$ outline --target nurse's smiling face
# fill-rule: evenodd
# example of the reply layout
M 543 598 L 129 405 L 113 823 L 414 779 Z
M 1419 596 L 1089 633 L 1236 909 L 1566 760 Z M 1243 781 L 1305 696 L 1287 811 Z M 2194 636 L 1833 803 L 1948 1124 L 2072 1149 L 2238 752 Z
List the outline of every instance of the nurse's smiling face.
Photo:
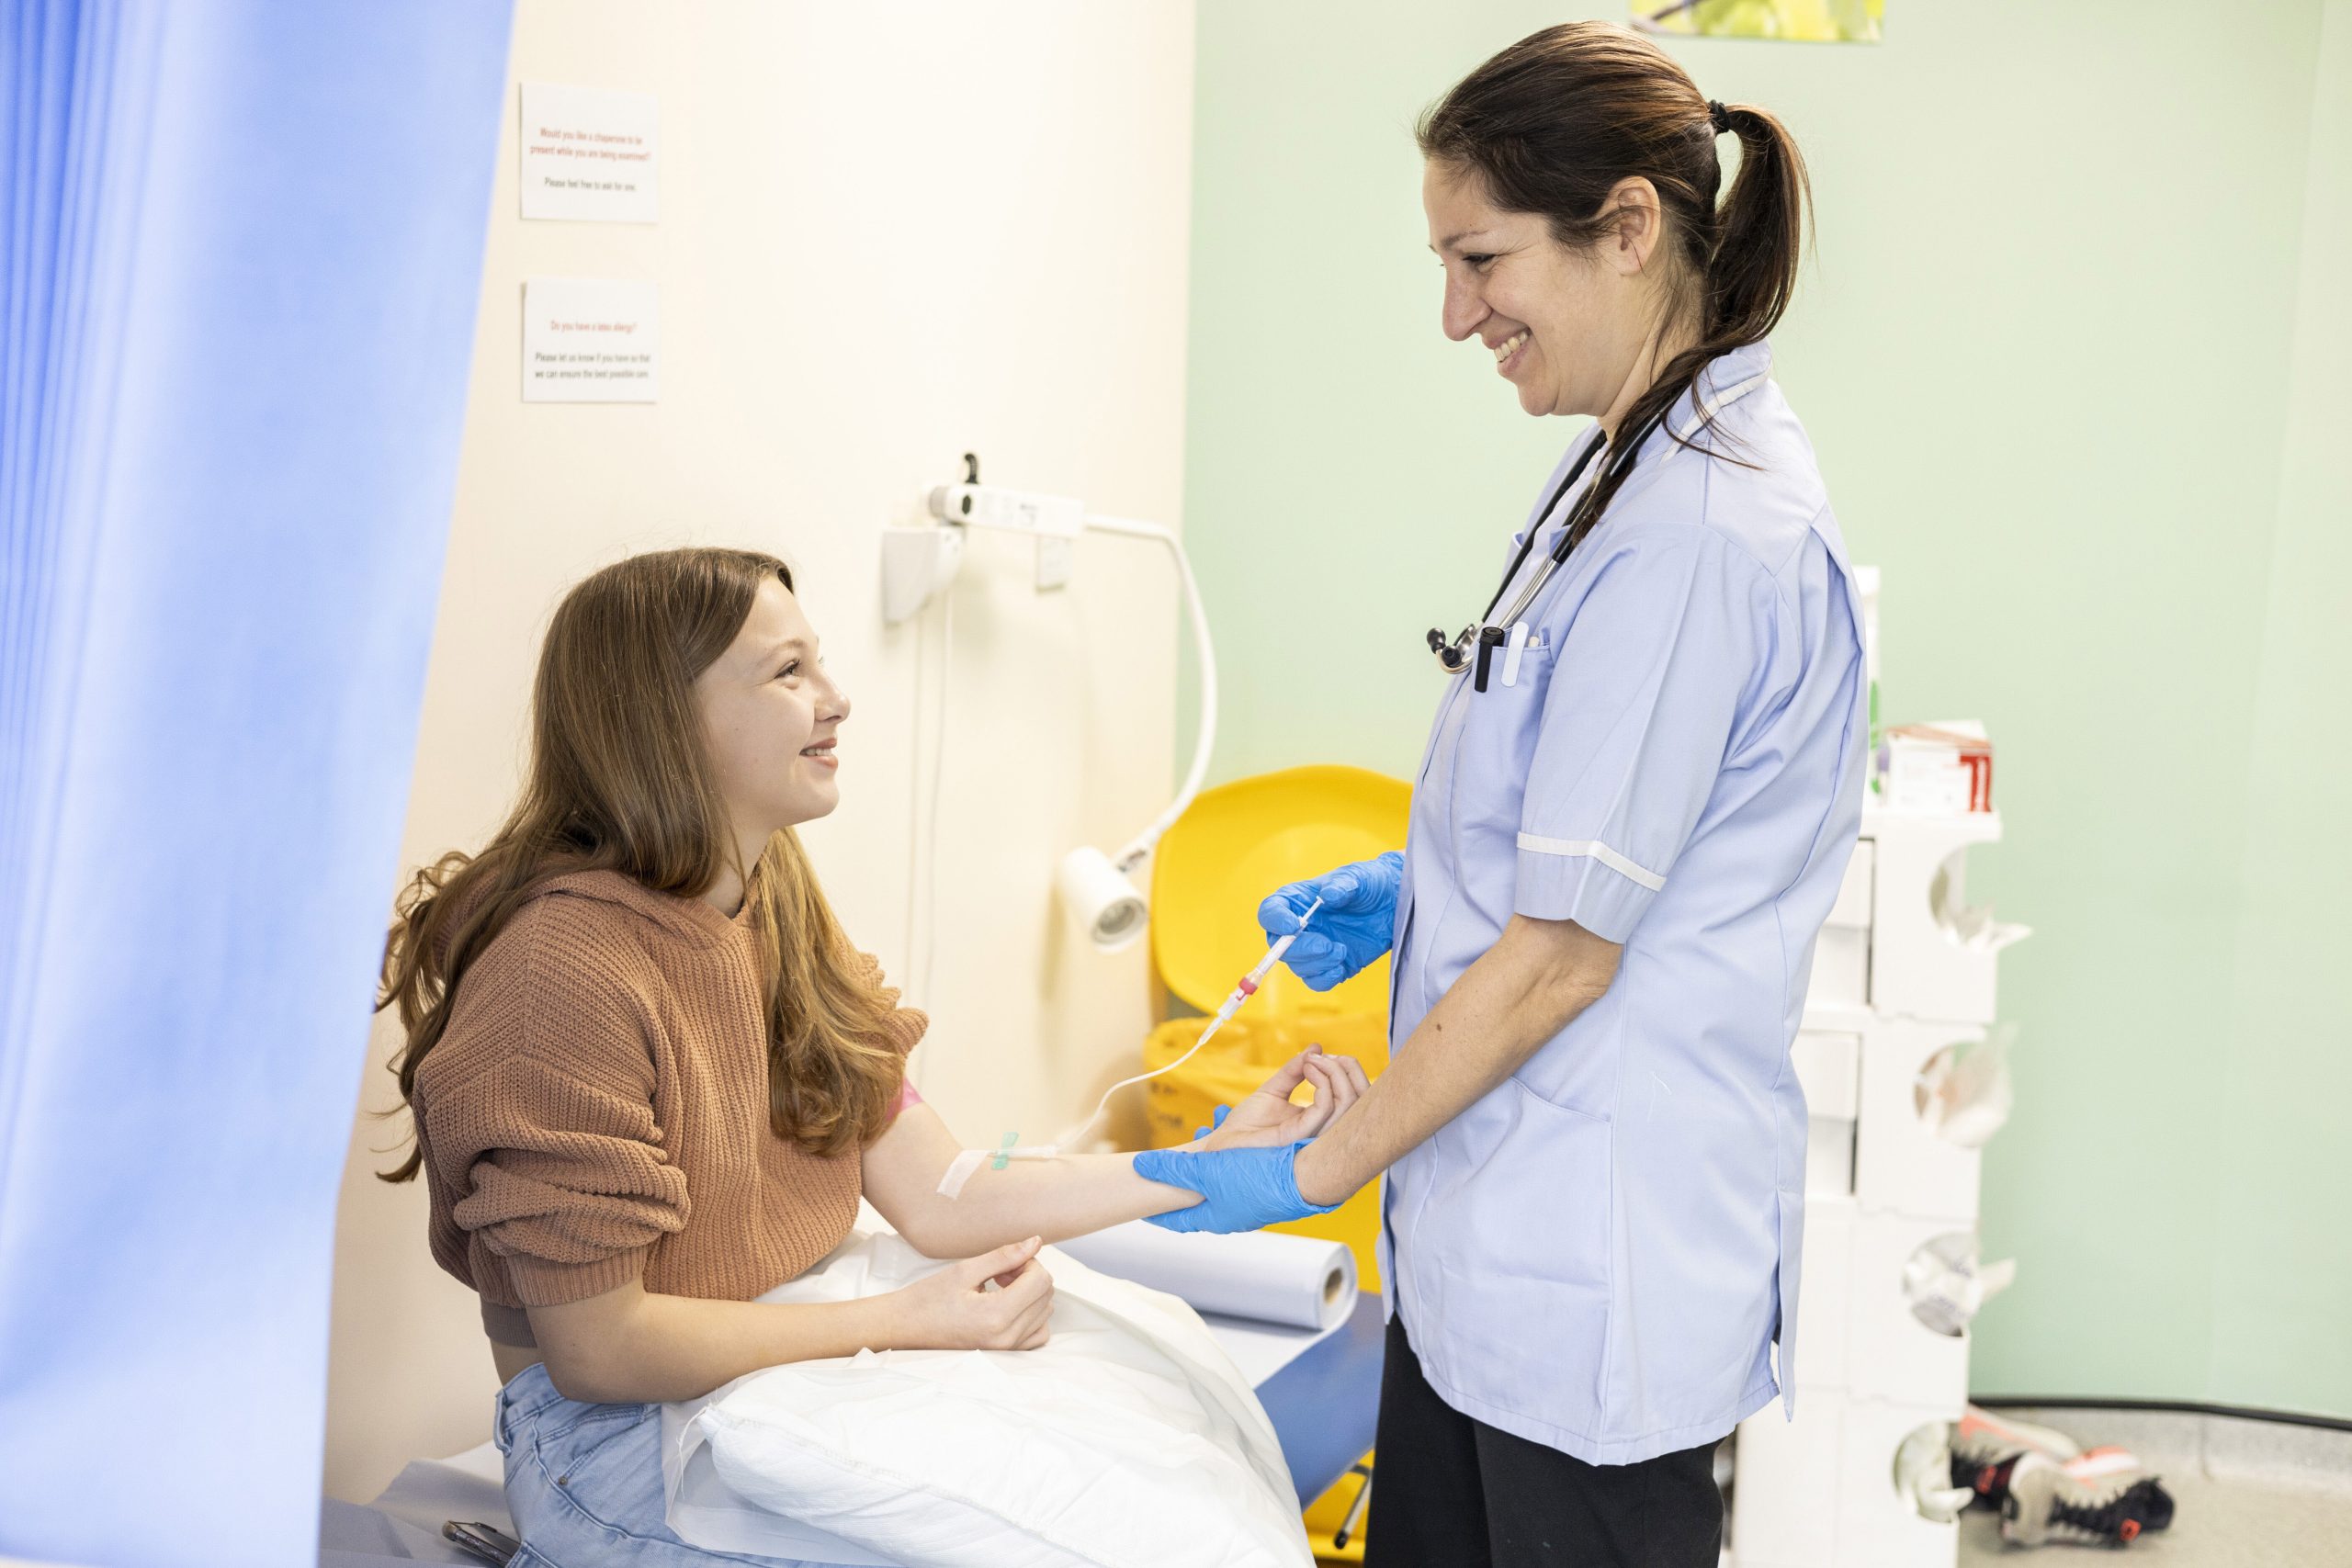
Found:
M 1423 193 L 1431 244 L 1445 270 L 1442 329 L 1455 342 L 1476 338 L 1495 357 L 1498 373 L 1514 385 L 1521 406 L 1527 413 L 1609 415 L 1626 402 L 1629 379 L 1655 337 L 1663 297 L 1657 277 L 1645 274 L 1657 237 L 1655 193 L 1645 180 L 1627 181 L 1611 198 L 1626 201 L 1633 220 L 1620 239 L 1580 252 L 1558 242 L 1542 215 L 1505 210 L 1490 202 L 1483 179 L 1453 164 L 1432 160 L 1426 164 Z

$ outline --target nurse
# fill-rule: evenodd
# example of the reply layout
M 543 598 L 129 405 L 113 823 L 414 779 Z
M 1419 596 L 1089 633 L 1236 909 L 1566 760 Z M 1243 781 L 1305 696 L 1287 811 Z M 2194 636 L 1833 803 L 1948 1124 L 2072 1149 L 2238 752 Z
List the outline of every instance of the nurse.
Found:
M 1204 1191 L 1203 1205 L 1155 1222 L 1184 1228 L 1243 1229 L 1326 1208 L 1385 1171 L 1382 1259 L 1390 1318 L 1367 1562 L 1713 1568 L 1723 1532 L 1712 1454 L 1740 1420 L 1792 1391 L 1807 1110 L 1790 1060 L 1815 942 L 1857 837 L 1865 720 L 1860 612 L 1845 552 L 1804 430 L 1770 377 L 1768 344 L 1796 281 L 1807 181 L 1790 133 L 1764 109 L 1711 102 L 1664 50 L 1621 27 L 1582 22 L 1540 31 L 1479 66 L 1426 116 L 1419 131 L 1430 241 L 1444 268 L 1443 331 L 1490 352 L 1526 414 L 1589 416 L 1539 492 L 1492 604 L 1462 638 L 1430 633 L 1442 682 L 1403 849 L 1277 891 L 1260 911 L 1269 933 L 1289 932 L 1314 897 L 1325 906 L 1287 959 L 1309 986 L 1328 988 L 1394 948 L 1390 1069 L 1344 1116 L 1296 1149 L 1139 1156 L 1142 1173 Z M 1723 138 L 1737 142 L 1738 175 L 1721 197 Z

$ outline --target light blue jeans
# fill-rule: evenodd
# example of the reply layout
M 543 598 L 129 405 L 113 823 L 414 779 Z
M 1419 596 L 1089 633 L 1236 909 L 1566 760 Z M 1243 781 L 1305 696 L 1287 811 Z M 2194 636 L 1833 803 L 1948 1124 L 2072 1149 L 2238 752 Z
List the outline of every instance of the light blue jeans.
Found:
M 660 1450 L 661 1405 L 653 1404 L 586 1404 L 567 1399 L 557 1391 L 541 1365 L 535 1364 L 515 1377 L 498 1395 L 492 1433 L 504 1460 L 504 1493 L 522 1546 L 509 1568 L 598 1568 L 605 1563 L 650 1564 L 664 1568 L 700 1568 L 712 1563 L 753 1563 L 764 1568 L 806 1568 L 782 1560 L 708 1551 L 685 1544 L 667 1528 Z

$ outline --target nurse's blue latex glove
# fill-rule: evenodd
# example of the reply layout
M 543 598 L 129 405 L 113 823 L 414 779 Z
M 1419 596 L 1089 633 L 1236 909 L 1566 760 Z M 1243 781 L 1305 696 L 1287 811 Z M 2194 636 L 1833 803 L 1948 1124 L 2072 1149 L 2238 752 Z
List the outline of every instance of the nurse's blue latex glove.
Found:
M 1329 1212 L 1338 1205 L 1315 1205 L 1300 1197 L 1295 1178 L 1295 1156 L 1306 1142 L 1283 1145 L 1205 1151 L 1167 1149 L 1146 1151 L 1134 1156 L 1134 1170 L 1148 1179 L 1202 1193 L 1205 1201 L 1193 1207 L 1148 1217 L 1153 1224 L 1177 1232 L 1239 1232 Z
M 1327 991 L 1358 973 L 1390 950 L 1402 877 L 1403 853 L 1392 851 L 1370 860 L 1339 867 L 1319 876 L 1283 886 L 1261 903 L 1257 918 L 1269 941 L 1298 931 L 1283 963 L 1312 990 Z M 1324 904 L 1302 932 L 1299 920 L 1319 897 Z

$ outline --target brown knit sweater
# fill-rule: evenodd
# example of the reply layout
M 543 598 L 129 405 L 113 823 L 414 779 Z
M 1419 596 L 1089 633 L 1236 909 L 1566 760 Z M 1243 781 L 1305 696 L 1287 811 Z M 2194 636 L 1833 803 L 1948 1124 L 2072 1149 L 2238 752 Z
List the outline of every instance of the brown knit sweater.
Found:
M 447 1032 L 418 1069 L 413 1104 L 430 1202 L 430 1244 L 436 1262 L 479 1292 L 492 1338 L 529 1345 L 522 1307 L 574 1303 L 641 1277 L 647 1292 L 747 1301 L 807 1269 L 846 1237 L 861 1194 L 859 1155 L 812 1156 L 770 1130 L 764 1020 L 752 925 L 699 901 L 656 894 L 616 872 L 588 872 L 555 878 L 516 913 L 462 976 Z M 921 1011 L 895 1010 L 891 1043 L 910 1051 L 926 1026 Z

